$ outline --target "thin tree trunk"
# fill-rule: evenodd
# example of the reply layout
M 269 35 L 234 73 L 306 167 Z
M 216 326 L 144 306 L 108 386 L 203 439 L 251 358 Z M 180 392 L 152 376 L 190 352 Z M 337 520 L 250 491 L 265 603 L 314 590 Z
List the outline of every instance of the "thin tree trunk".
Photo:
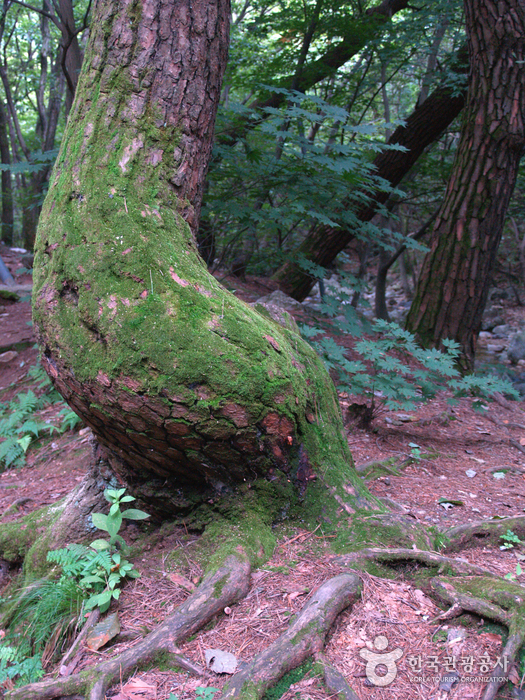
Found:
M 14 242 L 13 236 L 14 232 L 14 213 L 12 183 L 10 170 L 2 170 L 1 179 L 2 201 L 1 230 L 1 239 L 7 244 L 12 245 Z M 11 165 L 11 158 L 9 144 L 8 127 L 6 111 L 2 100 L 0 100 L 0 159 L 3 165 Z
M 488 287 L 501 236 L 509 201 L 515 185 L 519 164 L 525 144 L 525 83 L 523 69 L 525 58 L 525 5 L 519 0 L 465 0 L 465 6 L 471 68 L 467 106 L 463 121 L 459 145 L 444 200 L 432 232 L 430 252 L 425 259 L 406 326 L 415 334 L 425 346 L 441 347 L 443 338 L 453 339 L 460 344 L 462 356 L 459 363 L 466 372 L 473 369 L 477 338 L 488 293 Z

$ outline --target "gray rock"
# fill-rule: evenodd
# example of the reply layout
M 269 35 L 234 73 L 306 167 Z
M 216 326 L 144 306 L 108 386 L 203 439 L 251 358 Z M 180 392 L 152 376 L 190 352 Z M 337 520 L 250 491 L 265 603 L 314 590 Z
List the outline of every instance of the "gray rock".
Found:
M 517 364 L 518 360 L 525 359 L 525 331 L 520 331 L 511 336 L 508 347 L 507 352 L 509 360 L 513 364 Z
M 509 335 L 511 331 L 511 327 L 507 324 L 502 324 L 504 325 L 499 325 L 494 327 L 492 330 L 492 334 L 497 338 L 505 338 Z
M 496 326 L 504 324 L 504 319 L 499 308 L 489 307 L 485 310 L 483 315 L 482 324 L 482 331 L 490 331 Z
M 287 309 L 292 310 L 304 309 L 303 305 L 280 291 L 275 291 L 268 295 L 262 297 L 251 304 L 256 310 L 271 318 L 282 326 L 298 334 L 300 334 L 296 321 Z
M 273 305 L 289 310 L 299 310 L 303 309 L 303 305 L 291 297 L 285 294 L 281 290 L 277 290 L 269 294 L 261 297 L 254 302 L 254 304 Z

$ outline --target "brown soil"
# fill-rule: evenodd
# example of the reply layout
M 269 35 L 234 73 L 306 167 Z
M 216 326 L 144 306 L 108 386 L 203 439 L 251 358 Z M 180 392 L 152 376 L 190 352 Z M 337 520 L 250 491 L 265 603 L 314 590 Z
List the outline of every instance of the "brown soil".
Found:
M 521 515 L 525 508 L 525 420 L 523 403 L 491 403 L 482 416 L 473 410 L 471 399 L 463 399 L 452 409 L 441 395 L 415 411 L 382 413 L 367 431 L 348 426 L 348 442 L 357 465 L 393 457 L 415 457 L 399 475 L 382 476 L 368 484 L 376 496 L 388 496 L 405 507 L 414 520 L 441 528 L 481 519 Z M 434 698 L 481 698 L 483 683 L 477 681 L 457 683 L 449 692 L 439 691 L 437 678 L 455 665 L 460 676 L 481 676 L 483 660 L 495 663 L 502 649 L 502 631 L 473 618 L 460 641 L 453 641 L 457 620 L 442 624 L 431 622 L 439 610 L 425 591 L 402 579 L 386 580 L 365 575 L 362 602 L 340 616 L 326 648 L 328 658 L 343 674 L 361 700 Z M 330 538 L 320 527 L 313 533 L 289 527 L 267 565 L 253 574 L 250 594 L 197 638 L 184 644 L 180 653 L 203 666 L 205 648 L 223 649 L 246 661 L 267 646 L 285 629 L 292 615 L 299 611 L 312 590 L 331 576 L 342 571 L 330 549 Z M 75 670 L 114 655 L 149 631 L 187 597 L 188 591 L 183 585 L 197 582 L 202 572 L 189 555 L 183 569 L 173 570 L 169 554 L 176 548 L 184 553 L 194 536 L 182 529 L 151 536 L 151 544 L 134 563 L 143 576 L 124 588 L 119 607 L 122 632 L 116 642 L 94 653 L 85 650 Z M 90 460 L 89 431 L 82 430 L 46 440 L 28 452 L 26 467 L 0 474 L 0 520 L 6 522 L 64 496 L 85 473 Z M 1 353 L 16 345 L 17 356 L 0 366 L 0 402 L 8 401 L 20 391 L 36 387 L 27 373 L 38 357 L 33 346 L 16 344 L 33 342 L 29 321 L 29 302 L 0 302 Z M 161 667 L 142 671 L 107 693 L 116 700 L 191 700 L 202 695 L 198 688 L 223 686 L 224 676 L 207 681 Z M 373 642 L 379 634 L 388 637 L 388 651 L 402 649 L 395 680 L 385 688 L 370 686 L 360 650 L 374 650 Z M 504 575 L 515 571 L 520 547 L 504 551 L 492 546 L 464 551 L 461 556 Z M 327 700 L 331 697 L 317 676 L 309 674 L 283 689 L 282 699 Z M 273 290 L 265 280 L 250 278 L 247 283 L 226 279 L 249 302 Z M 20 266 L 16 256 L 2 250 L 2 257 L 12 269 Z M 58 408 L 49 406 L 39 418 L 54 421 Z M 132 542 L 137 534 L 131 525 L 124 533 Z M 353 399 L 345 395 L 341 397 L 343 412 Z M 524 310 L 511 309 L 514 316 Z

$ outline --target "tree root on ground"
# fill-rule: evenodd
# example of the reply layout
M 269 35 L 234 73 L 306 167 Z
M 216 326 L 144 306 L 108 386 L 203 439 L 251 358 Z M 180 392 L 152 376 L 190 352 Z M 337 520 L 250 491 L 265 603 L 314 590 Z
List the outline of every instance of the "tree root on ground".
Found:
M 201 628 L 226 607 L 243 598 L 248 593 L 250 574 L 250 564 L 241 554 L 237 556 L 229 556 L 221 567 L 207 576 L 196 590 L 180 607 L 152 632 L 137 644 L 116 657 L 70 677 L 34 683 L 9 692 L 5 696 L 11 700 L 42 700 L 72 696 L 80 694 L 90 700 L 103 700 L 107 689 L 113 683 L 127 677 L 137 665 L 150 661 L 160 652 L 166 652 L 172 655 L 177 655 L 177 645 Z M 205 671 L 190 664 L 195 670 L 205 675 Z
M 221 696 L 222 700 L 241 698 L 245 700 L 257 700 L 287 672 L 301 664 L 304 660 L 322 650 L 326 636 L 338 614 L 358 599 L 361 589 L 360 578 L 355 574 L 342 574 L 327 581 L 317 589 L 285 632 L 266 649 L 245 665 L 231 679 L 224 688 Z
M 451 552 L 458 551 L 467 547 L 475 547 L 490 541 L 497 543 L 500 537 L 510 530 L 516 534 L 521 539 L 525 539 L 525 516 L 517 516 L 494 520 L 485 520 L 456 526 L 443 532 L 448 541 L 444 549 L 447 552 Z
M 316 661 L 322 666 L 324 683 L 329 692 L 335 696 L 339 700 L 359 700 L 357 695 L 348 684 L 343 675 L 334 667 L 327 660 L 323 653 L 320 652 L 315 655 Z
M 458 574 L 462 574 L 493 577 L 498 577 L 487 569 L 471 564 L 467 560 L 447 557 L 431 551 L 402 548 L 383 549 L 379 548 L 367 548 L 335 558 L 335 564 L 349 565 L 363 561 L 374 561 L 386 564 L 397 562 L 417 561 L 428 566 L 437 566 L 441 572 L 448 569 Z
M 370 548 L 339 557 L 334 562 L 350 565 L 363 561 L 376 561 L 385 564 L 402 561 L 416 561 L 429 566 L 439 566 L 441 570 L 448 569 L 460 575 L 461 579 L 443 578 L 435 578 L 431 580 L 432 589 L 440 599 L 450 604 L 452 608 L 435 619 L 440 620 L 458 616 L 465 612 L 475 613 L 482 618 L 494 621 L 507 627 L 509 631 L 509 637 L 500 657 L 504 664 L 498 673 L 498 667 L 492 670 L 490 679 L 485 688 L 482 700 L 494 700 L 500 688 L 507 681 L 507 672 L 525 641 L 525 588 L 518 584 L 505 580 L 489 571 L 463 560 L 443 556 L 433 552 L 405 549 L 380 549 Z M 493 526 L 490 522 L 453 528 L 458 531 L 458 539 L 480 532 L 485 532 L 483 525 Z M 519 517 L 498 521 L 494 525 L 504 522 L 502 532 L 514 528 L 508 521 L 514 521 L 516 529 L 524 526 L 524 518 Z M 490 535 L 498 531 L 497 527 L 488 527 Z
M 522 586 L 506 581 L 483 580 L 478 578 L 470 581 L 461 580 L 460 584 L 449 579 L 432 579 L 431 584 L 437 596 L 446 602 L 455 605 L 459 605 L 462 610 L 472 612 L 484 618 L 490 619 L 506 626 L 509 631 L 509 636 L 500 656 L 504 664 L 499 671 L 495 668 L 491 674 L 491 679 L 486 686 L 481 700 L 494 700 L 499 690 L 505 683 L 511 666 L 514 661 L 519 650 L 525 642 L 525 590 Z M 469 589 L 482 590 L 485 597 L 489 598 L 490 602 L 472 594 Z

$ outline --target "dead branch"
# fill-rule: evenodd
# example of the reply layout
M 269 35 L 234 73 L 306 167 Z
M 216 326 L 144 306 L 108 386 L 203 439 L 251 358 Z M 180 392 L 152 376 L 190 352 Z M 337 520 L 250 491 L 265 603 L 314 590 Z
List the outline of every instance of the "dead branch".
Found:
M 76 657 L 73 658 L 82 641 L 85 639 L 88 633 L 97 623 L 100 617 L 100 610 L 97 608 L 91 612 L 83 628 L 70 648 L 66 653 L 63 658 L 60 665 L 59 672 L 60 676 L 70 676 L 76 665 L 77 661 Z M 73 660 L 70 664 L 71 658 Z
M 262 697 L 267 689 L 275 684 L 285 673 L 301 664 L 308 657 L 321 651 L 324 645 L 325 637 L 339 613 L 357 600 L 360 594 L 360 578 L 354 574 L 342 574 L 329 580 L 317 589 L 288 628 L 275 642 L 249 662 L 226 683 L 221 696 L 223 700 L 248 697 L 252 700 Z
M 128 677 L 137 665 L 150 661 L 160 652 L 178 654 L 177 645 L 202 627 L 225 608 L 243 598 L 248 592 L 250 576 L 250 565 L 244 557 L 231 555 L 218 570 L 208 575 L 189 598 L 155 630 L 146 636 L 137 644 L 116 657 L 103 662 L 94 667 L 68 677 L 35 683 L 11 691 L 5 695 L 10 700 L 50 700 L 80 693 L 88 700 L 104 700 L 106 689 L 114 682 Z

